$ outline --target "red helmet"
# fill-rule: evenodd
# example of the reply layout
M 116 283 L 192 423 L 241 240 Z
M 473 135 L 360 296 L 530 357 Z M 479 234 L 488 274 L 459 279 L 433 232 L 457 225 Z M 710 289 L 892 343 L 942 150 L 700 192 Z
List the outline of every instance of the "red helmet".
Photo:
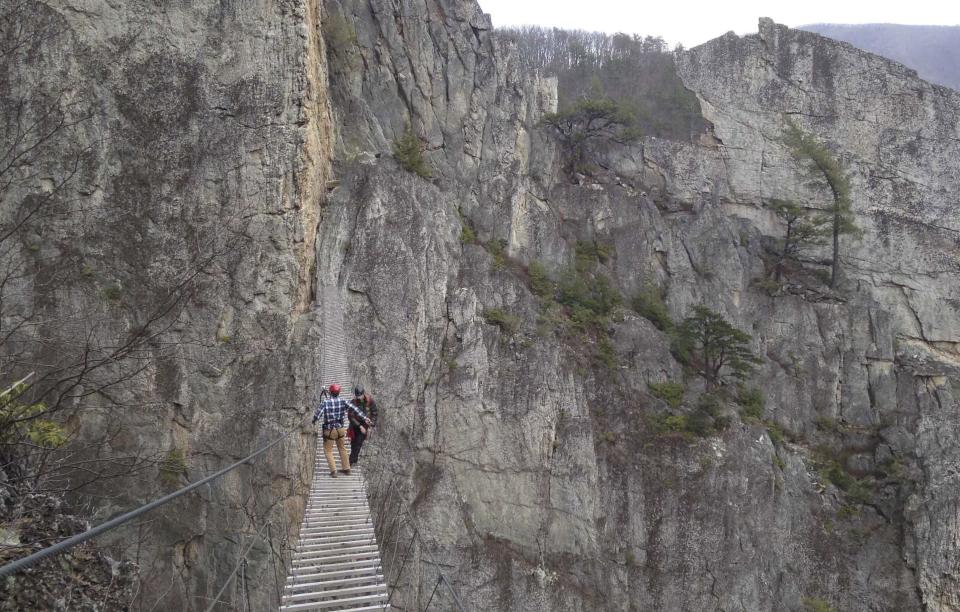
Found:
M 337 394 L 338 396 L 341 391 L 341 386 L 338 384 L 334 383 L 329 386 L 329 391 L 332 395 L 336 396 Z

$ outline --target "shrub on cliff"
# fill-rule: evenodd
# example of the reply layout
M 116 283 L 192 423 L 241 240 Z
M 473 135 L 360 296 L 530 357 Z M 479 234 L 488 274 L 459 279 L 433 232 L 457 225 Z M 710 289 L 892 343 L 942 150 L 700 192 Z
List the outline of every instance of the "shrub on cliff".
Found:
M 838 610 L 829 604 L 826 600 L 819 598 L 804 598 L 803 602 L 804 608 L 804 612 L 838 612 Z
M 754 387 L 748 387 L 742 384 L 737 387 L 737 402 L 741 407 L 740 414 L 744 417 L 758 420 L 763 418 L 765 405 L 765 398 L 762 391 Z
M 632 307 L 639 314 L 650 321 L 658 329 L 665 332 L 673 331 L 674 325 L 664 302 L 661 289 L 654 285 L 647 285 L 632 299 Z
M 615 308 L 620 305 L 622 299 L 619 293 L 608 278 L 602 274 L 590 275 L 582 274 L 575 271 L 569 271 L 560 278 L 557 302 L 568 307 L 571 318 L 575 324 L 581 327 L 601 327 L 608 324 L 610 316 Z
M 552 296 L 555 290 L 555 286 L 542 263 L 535 260 L 530 262 L 527 269 L 531 291 L 539 297 L 543 298 Z
M 491 239 L 485 246 L 492 258 L 491 269 L 492 272 L 497 272 L 505 269 L 508 263 L 507 244 L 504 239 Z
M 423 155 L 423 146 L 419 138 L 413 129 L 409 124 L 403 134 L 395 141 L 393 151 L 394 157 L 403 168 L 410 172 L 412 172 L 423 178 L 427 179 L 431 178 L 432 173 Z
M 512 335 L 516 333 L 520 326 L 520 321 L 518 317 L 498 308 L 485 309 L 482 314 L 487 323 L 498 327 L 507 334 Z
M 685 386 L 681 383 L 677 383 L 668 381 L 661 383 L 648 383 L 648 387 L 653 395 L 665 401 L 673 408 L 678 408 L 682 401 L 685 389 Z
M 66 437 L 66 433 L 59 424 L 40 417 L 47 413 L 47 405 L 43 402 L 33 402 L 23 401 L 31 386 L 24 379 L 15 383 L 0 393 L 0 445 L 15 444 L 29 440 L 32 444 L 50 448 L 62 445 Z
M 611 256 L 611 248 L 598 242 L 578 241 L 575 248 L 574 265 L 562 275 L 557 285 L 557 302 L 567 307 L 570 317 L 577 326 L 583 328 L 607 326 L 613 312 L 624 300 L 610 279 L 598 269 L 598 264 L 608 262 Z

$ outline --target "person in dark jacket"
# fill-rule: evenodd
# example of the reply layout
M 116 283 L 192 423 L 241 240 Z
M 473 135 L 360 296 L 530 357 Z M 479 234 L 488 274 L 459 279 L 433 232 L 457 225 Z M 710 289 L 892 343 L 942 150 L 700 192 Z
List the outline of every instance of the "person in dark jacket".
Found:
M 345 447 L 347 428 L 344 422 L 345 418 L 356 419 L 365 426 L 372 423 L 354 403 L 339 397 L 341 387 L 337 384 L 331 384 L 327 390 L 330 396 L 322 400 L 316 409 L 313 419 L 313 423 L 322 422 L 323 446 L 331 477 L 337 477 L 333 448 L 336 443 L 341 459 L 342 472 L 348 476 L 351 472 L 351 465 Z
M 358 419 L 352 412 L 349 416 L 351 432 L 351 450 L 349 458 L 351 465 L 358 464 L 363 443 L 370 434 L 370 429 L 376 425 L 378 414 L 376 403 L 370 394 L 365 391 L 360 385 L 354 388 L 353 404 L 362 411 L 368 422 Z

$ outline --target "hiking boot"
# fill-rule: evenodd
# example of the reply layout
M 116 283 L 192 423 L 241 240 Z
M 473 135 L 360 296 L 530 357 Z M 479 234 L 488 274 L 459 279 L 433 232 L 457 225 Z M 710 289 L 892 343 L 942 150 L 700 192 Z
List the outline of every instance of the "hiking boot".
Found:
M 342 473 L 349 476 L 351 474 L 351 470 L 349 469 L 342 469 L 341 472 Z
M 336 471 L 332 471 L 331 470 L 330 475 L 332 478 L 336 478 L 337 477 L 337 473 Z

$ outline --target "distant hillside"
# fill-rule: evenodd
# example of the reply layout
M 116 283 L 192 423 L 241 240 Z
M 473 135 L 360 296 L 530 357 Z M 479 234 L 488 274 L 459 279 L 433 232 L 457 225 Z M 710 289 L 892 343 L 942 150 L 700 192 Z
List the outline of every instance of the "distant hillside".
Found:
M 601 97 L 615 100 L 636 120 L 636 125 L 644 135 L 686 141 L 704 131 L 705 127 L 697 97 L 685 87 L 677 74 L 673 55 L 662 38 L 657 37 L 568 30 L 535 26 L 500 28 L 499 35 L 516 43 L 525 71 L 541 72 L 558 77 L 558 101 L 560 109 L 569 108 L 580 99 Z
M 857 47 L 897 61 L 918 71 L 919 75 L 926 80 L 960 90 L 960 26 L 924 26 L 881 24 L 847 25 L 827 24 L 814 24 L 799 28 L 853 44 Z

